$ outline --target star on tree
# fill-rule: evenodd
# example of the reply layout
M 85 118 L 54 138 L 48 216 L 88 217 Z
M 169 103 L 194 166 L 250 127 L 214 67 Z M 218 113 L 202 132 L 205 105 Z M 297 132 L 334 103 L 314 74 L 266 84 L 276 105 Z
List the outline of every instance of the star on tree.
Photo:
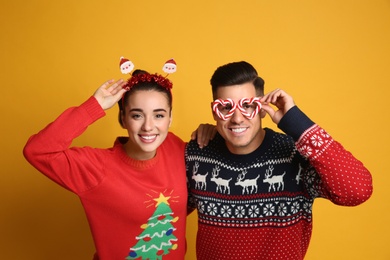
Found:
M 161 192 L 159 198 L 153 199 L 154 200 L 157 202 L 156 207 L 160 206 L 159 205 L 159 204 L 164 203 L 168 205 L 169 205 L 168 199 L 169 201 L 170 197 L 165 197 Z

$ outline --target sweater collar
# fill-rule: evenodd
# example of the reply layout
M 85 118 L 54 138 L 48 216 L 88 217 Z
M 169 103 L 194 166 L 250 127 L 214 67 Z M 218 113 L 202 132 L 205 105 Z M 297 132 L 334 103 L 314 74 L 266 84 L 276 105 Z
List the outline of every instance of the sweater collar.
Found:
M 160 156 L 160 147 L 158 147 L 156 152 L 156 156 L 150 159 L 146 160 L 137 160 L 132 158 L 128 156 L 123 146 L 127 141 L 129 137 L 119 137 L 115 140 L 113 149 L 118 154 L 122 161 L 123 161 L 130 166 L 139 169 L 146 169 L 151 168 L 157 164 L 159 160 Z

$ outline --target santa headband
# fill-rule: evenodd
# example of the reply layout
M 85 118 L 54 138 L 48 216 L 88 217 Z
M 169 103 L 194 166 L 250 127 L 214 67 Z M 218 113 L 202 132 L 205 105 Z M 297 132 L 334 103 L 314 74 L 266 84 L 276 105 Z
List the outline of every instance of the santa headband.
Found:
M 169 74 L 176 72 L 177 68 L 176 62 L 172 59 L 168 59 L 164 64 L 162 70 L 167 74 L 165 77 L 156 73 L 155 74 L 141 73 L 133 76 L 129 78 L 127 83 L 122 87 L 128 91 L 135 85 L 142 82 L 154 82 L 169 91 L 171 91 L 173 85 L 171 81 L 167 78 Z M 130 74 L 134 68 L 134 64 L 127 58 L 121 57 L 119 65 L 122 73 L 125 74 Z

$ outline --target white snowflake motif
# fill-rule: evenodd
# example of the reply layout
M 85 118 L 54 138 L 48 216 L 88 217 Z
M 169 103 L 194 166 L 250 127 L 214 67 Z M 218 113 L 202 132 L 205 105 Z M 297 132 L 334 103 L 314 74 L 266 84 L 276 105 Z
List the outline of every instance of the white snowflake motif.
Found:
M 311 137 L 311 141 L 312 145 L 314 145 L 316 147 L 320 147 L 322 146 L 324 142 L 322 138 L 318 135 L 314 135 Z
M 242 218 L 245 214 L 245 210 L 243 206 L 238 206 L 235 210 L 235 214 L 237 218 Z
M 231 215 L 231 209 L 228 205 L 224 205 L 221 209 L 221 213 L 223 217 L 230 217 Z
M 209 214 L 210 215 L 215 216 L 217 213 L 217 205 L 216 207 L 215 203 L 210 203 L 207 208 L 207 210 Z
M 258 206 L 256 205 L 251 205 L 251 206 L 248 210 L 248 212 L 250 216 L 250 217 L 254 218 L 258 217 L 258 216 L 260 212 L 260 210 Z
M 202 213 L 203 215 L 205 208 L 205 206 L 203 201 L 200 201 L 198 204 L 198 209 L 199 213 Z
M 291 205 L 291 210 L 293 214 L 296 214 L 299 210 L 299 203 L 298 202 L 294 202 L 292 206 Z
M 274 213 L 275 209 L 274 205 L 272 204 L 266 204 L 264 210 L 263 208 L 263 212 L 266 216 L 270 216 Z
M 308 174 L 307 175 L 306 180 L 307 178 L 307 183 L 312 184 L 314 183 L 315 177 L 316 174 L 314 170 L 310 170 Z
M 287 212 L 287 205 L 286 207 L 285 203 L 282 202 L 282 204 L 281 202 L 278 208 L 278 215 L 281 216 L 285 216 Z
M 320 132 L 321 136 L 325 138 L 326 139 L 328 139 L 330 137 L 328 133 L 323 129 L 321 129 Z
M 299 150 L 302 154 L 307 156 L 307 157 L 311 155 L 312 155 L 313 151 L 314 150 L 310 147 L 306 145 L 303 145 Z
M 312 210 L 311 205 L 310 203 L 306 202 L 305 202 L 303 206 L 304 210 L 309 213 L 311 213 Z

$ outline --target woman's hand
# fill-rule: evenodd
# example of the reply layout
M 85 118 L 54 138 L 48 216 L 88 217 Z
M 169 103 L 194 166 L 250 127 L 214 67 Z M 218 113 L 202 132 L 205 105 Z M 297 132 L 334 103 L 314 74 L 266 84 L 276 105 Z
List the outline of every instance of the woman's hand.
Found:
M 107 81 L 97 89 L 93 96 L 94 96 L 103 109 L 106 110 L 110 108 L 116 104 L 122 97 L 126 90 L 121 87 L 125 84 L 125 82 L 122 78 L 116 81 L 113 79 Z
M 217 132 L 216 126 L 215 125 L 207 124 L 200 124 L 196 130 L 191 134 L 191 140 L 196 140 L 197 138 L 197 142 L 200 148 L 204 148 L 203 147 L 208 145 L 209 141 L 213 139 L 215 136 Z

